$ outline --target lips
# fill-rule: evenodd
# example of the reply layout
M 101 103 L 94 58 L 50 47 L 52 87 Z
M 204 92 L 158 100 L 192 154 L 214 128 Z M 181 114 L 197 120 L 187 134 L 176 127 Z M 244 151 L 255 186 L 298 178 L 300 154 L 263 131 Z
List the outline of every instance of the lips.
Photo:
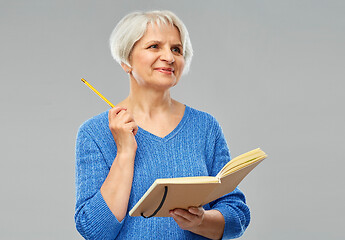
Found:
M 161 67 L 153 69 L 163 73 L 170 74 L 174 73 L 174 68 L 170 68 Z

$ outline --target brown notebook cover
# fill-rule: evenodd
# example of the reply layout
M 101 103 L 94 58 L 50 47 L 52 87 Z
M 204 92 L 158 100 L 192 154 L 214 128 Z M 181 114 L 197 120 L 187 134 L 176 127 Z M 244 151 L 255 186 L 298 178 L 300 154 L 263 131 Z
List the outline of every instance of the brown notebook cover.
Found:
M 219 173 L 216 177 L 204 176 L 206 177 L 194 177 L 157 179 L 138 202 L 131 210 L 128 214 L 131 216 L 156 217 L 170 217 L 169 210 L 177 208 L 187 209 L 192 206 L 202 206 L 221 197 L 226 194 L 232 192 L 239 184 L 260 162 L 266 158 L 266 154 L 261 149 L 256 149 L 239 156 L 230 161 Z

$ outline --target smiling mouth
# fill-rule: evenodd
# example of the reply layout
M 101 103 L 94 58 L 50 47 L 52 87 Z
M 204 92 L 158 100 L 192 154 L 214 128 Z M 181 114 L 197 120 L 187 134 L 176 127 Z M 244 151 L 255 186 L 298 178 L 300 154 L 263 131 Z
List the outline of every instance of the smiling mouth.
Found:
M 174 69 L 172 68 L 156 68 L 154 69 L 162 73 L 169 74 L 173 74 L 174 73 Z

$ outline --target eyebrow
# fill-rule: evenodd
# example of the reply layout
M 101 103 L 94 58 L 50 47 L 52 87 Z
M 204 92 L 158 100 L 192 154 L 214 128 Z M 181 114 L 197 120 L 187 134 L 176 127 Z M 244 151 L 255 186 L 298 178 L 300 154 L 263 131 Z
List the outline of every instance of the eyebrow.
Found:
M 179 43 L 174 45 L 173 46 L 182 48 L 183 50 L 183 48 L 182 44 Z
M 160 44 L 163 42 L 156 40 L 152 40 L 154 41 L 150 41 L 146 43 L 145 42 L 145 46 L 147 46 L 153 44 Z M 179 47 L 183 48 L 182 44 L 180 43 L 178 43 L 176 44 L 171 45 L 175 47 Z

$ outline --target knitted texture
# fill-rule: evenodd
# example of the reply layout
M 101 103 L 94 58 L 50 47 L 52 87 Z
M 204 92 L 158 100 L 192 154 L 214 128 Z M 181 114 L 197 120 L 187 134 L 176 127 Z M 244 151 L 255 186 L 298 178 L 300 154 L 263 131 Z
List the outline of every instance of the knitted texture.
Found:
M 76 228 L 85 239 L 172 239 L 205 239 L 205 238 L 180 228 L 171 217 L 165 218 L 155 217 L 148 219 L 141 217 L 131 217 L 127 214 L 123 220 L 119 222 L 108 207 L 101 194 L 100 189 L 109 172 L 111 166 L 116 156 L 117 148 L 109 127 L 108 116 L 108 110 L 90 119 L 82 124 L 78 130 L 76 145 L 76 201 L 75 216 Z M 166 178 L 196 176 L 215 176 L 230 159 L 230 153 L 220 126 L 216 120 L 209 114 L 186 106 L 184 116 L 176 128 L 163 139 L 146 131 L 140 127 L 135 137 L 138 145 L 135 160 L 133 182 L 128 205 L 128 211 L 136 204 L 146 191 L 157 178 Z M 205 210 L 215 209 L 221 212 L 225 220 L 225 227 L 222 239 L 230 239 L 240 237 L 248 226 L 250 219 L 250 212 L 245 202 L 245 198 L 242 192 L 237 188 L 232 192 L 213 202 L 204 206 Z

